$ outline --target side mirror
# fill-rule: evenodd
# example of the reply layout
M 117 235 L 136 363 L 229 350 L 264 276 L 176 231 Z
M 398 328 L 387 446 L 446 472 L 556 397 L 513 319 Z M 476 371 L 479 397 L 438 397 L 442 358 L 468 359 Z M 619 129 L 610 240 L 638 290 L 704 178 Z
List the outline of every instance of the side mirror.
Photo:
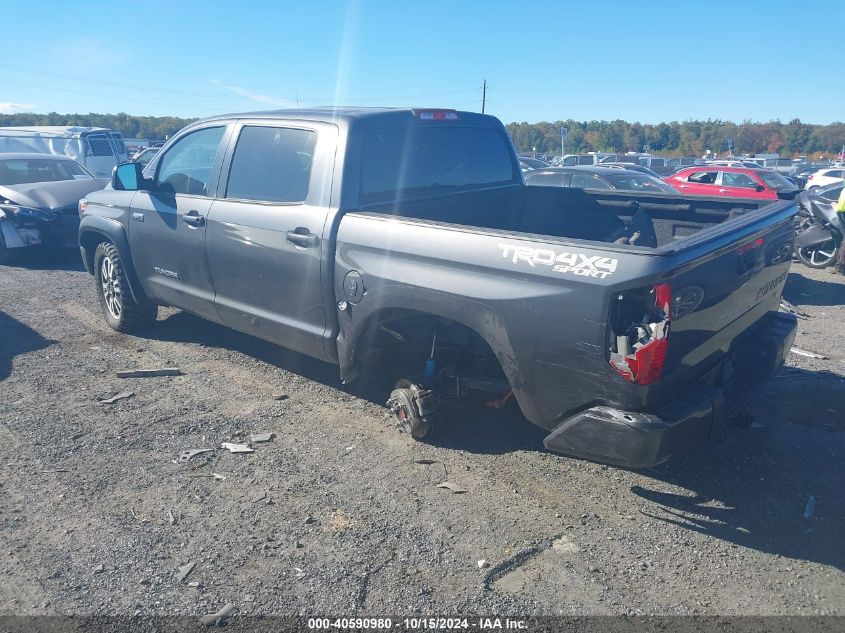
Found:
M 763 192 L 765 189 L 766 188 L 762 185 L 758 184 L 753 188 L 758 192 Z
M 114 190 L 136 191 L 141 189 L 146 184 L 142 174 L 143 170 L 143 166 L 137 163 L 130 162 L 121 164 L 115 167 L 112 174 L 112 186 Z

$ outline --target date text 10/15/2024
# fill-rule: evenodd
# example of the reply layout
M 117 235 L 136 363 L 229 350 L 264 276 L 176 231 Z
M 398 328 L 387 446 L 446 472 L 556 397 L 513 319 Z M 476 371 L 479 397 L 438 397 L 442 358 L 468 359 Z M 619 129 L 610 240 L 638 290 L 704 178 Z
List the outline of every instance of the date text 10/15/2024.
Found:
M 397 629 L 413 631 L 429 630 L 527 630 L 527 624 L 524 620 L 494 617 L 462 618 L 417 617 L 394 620 L 390 618 L 308 618 L 307 627 L 312 630 L 362 630 L 383 631 Z

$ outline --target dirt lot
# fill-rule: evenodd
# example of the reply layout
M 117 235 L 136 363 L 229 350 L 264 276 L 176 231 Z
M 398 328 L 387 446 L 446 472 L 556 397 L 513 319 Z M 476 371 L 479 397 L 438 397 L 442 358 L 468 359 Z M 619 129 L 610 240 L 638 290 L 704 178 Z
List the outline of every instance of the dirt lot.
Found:
M 161 310 L 157 326 L 141 337 L 120 335 L 107 328 L 97 311 L 92 280 L 73 258 L 0 269 L 0 614 L 205 614 L 231 601 L 245 614 L 621 614 L 845 614 L 845 441 L 845 285 L 840 277 L 794 265 L 785 295 L 805 312 L 796 345 L 829 355 L 829 361 L 794 356 L 753 406 L 754 423 L 701 451 L 647 471 L 624 470 L 552 455 L 542 449 L 543 432 L 527 423 L 515 408 L 467 412 L 440 426 L 429 444 L 419 444 L 394 429 L 381 404 L 383 396 L 340 386 L 335 369 L 174 310 Z M 249 454 L 229 454 L 218 446 L 266 430 L 276 437 Z M 178 365 L 184 376 L 118 379 L 117 370 Z M 174 463 L 181 450 L 217 448 L 186 463 Z M 119 390 L 135 396 L 110 404 L 98 404 L 97 397 Z M 436 486 L 445 479 L 466 491 L 463 495 Z M 197 564 L 180 583 L 176 570 L 192 561 Z M 803 517 L 810 494 L 817 500 L 811 518 Z

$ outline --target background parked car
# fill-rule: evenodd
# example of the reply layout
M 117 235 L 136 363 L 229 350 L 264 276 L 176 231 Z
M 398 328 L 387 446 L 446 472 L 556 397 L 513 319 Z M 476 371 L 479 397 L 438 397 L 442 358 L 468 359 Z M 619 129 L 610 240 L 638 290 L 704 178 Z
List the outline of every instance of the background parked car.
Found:
M 79 200 L 91 192 L 104 188 L 108 180 L 95 178 L 86 168 L 70 158 L 42 154 L 10 153 L 0 155 L 0 264 L 8 261 L 11 255 L 26 248 L 40 246 L 55 249 L 66 247 L 78 248 Z
M 675 193 L 674 189 L 659 179 L 636 171 L 611 167 L 597 166 L 574 166 L 534 170 L 525 174 L 525 181 L 526 185 L 543 186 L 553 186 L 589 189 L 624 190 L 643 192 L 666 193 Z
M 643 165 L 630 163 L 602 163 L 601 167 L 608 167 L 618 169 L 626 169 L 632 171 L 634 171 L 648 175 L 658 179 L 658 180 L 662 178 L 662 176 L 653 170 Z
M 135 162 L 145 166 L 157 155 L 161 147 L 149 147 L 145 148 L 136 154 L 132 158 L 132 162 Z
M 0 153 L 21 152 L 54 155 L 68 157 L 78 162 L 97 178 L 110 178 L 113 167 L 129 160 L 128 151 L 120 133 L 107 128 L 68 126 L 28 126 L 30 127 L 0 128 Z
M 809 190 L 821 186 L 841 182 L 845 179 L 845 168 L 839 167 L 823 168 L 809 175 L 806 182 L 805 189 Z
M 537 169 L 545 168 L 549 167 L 549 163 L 539 159 L 530 158 L 526 157 L 519 157 L 520 164 L 523 171 Z
M 773 171 L 740 167 L 730 167 L 711 164 L 683 169 L 663 180 L 681 192 L 694 195 L 723 196 L 777 200 L 779 198 L 793 199 L 800 189 L 781 175 Z
M 831 202 L 837 202 L 845 184 L 845 180 L 814 188 L 812 193 L 817 196 L 825 199 Z

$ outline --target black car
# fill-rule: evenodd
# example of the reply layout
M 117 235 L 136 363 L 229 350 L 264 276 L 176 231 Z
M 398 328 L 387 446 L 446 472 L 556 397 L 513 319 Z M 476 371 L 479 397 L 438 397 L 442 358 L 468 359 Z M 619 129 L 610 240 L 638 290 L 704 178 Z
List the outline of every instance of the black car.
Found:
M 525 185 L 540 186 L 554 186 L 587 189 L 621 190 L 642 192 L 661 193 L 677 193 L 671 186 L 659 179 L 652 176 L 628 169 L 621 169 L 617 167 L 593 166 L 574 166 L 534 170 L 525 174 Z
M 619 163 L 602 163 L 601 167 L 608 167 L 618 169 L 625 169 L 648 175 L 661 180 L 661 175 L 646 166 L 630 163 Z

